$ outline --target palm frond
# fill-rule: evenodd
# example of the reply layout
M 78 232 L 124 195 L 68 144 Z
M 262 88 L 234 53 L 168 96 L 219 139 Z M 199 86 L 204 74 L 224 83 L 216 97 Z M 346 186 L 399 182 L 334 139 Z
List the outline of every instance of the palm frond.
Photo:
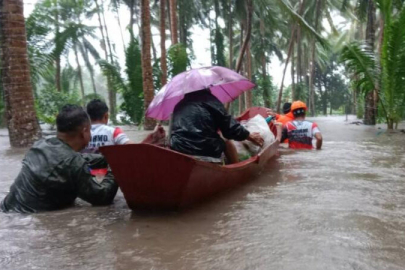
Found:
M 376 61 L 374 53 L 370 49 L 367 45 L 363 45 L 356 43 L 352 43 L 347 45 L 343 48 L 341 56 L 341 60 L 350 71 L 359 76 L 358 86 L 365 92 L 372 91 L 376 88 L 376 82 L 378 79 L 379 74 L 376 70 Z
M 110 79 L 114 89 L 117 92 L 121 92 L 126 90 L 126 85 L 121 75 L 118 67 L 104 60 L 101 59 L 97 61 L 103 73 L 107 78 L 108 79 Z
M 281 8 L 289 14 L 293 20 L 300 24 L 303 30 L 309 33 L 317 39 L 320 44 L 326 48 L 330 47 L 329 46 L 328 42 L 318 33 L 307 23 L 305 19 L 296 12 L 292 7 L 288 0 L 277 0 L 280 4 Z

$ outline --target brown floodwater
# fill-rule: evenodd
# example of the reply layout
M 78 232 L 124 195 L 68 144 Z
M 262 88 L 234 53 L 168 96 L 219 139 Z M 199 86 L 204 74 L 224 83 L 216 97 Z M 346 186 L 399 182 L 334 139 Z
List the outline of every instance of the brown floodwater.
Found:
M 343 117 L 316 118 L 326 140 L 322 151 L 293 151 L 281 148 L 279 157 L 273 159 L 263 173 L 254 181 L 218 196 L 206 202 L 181 212 L 152 213 L 148 212 L 139 213 L 129 210 L 121 193 L 118 194 L 113 205 L 106 207 L 93 207 L 78 199 L 76 207 L 60 211 L 30 215 L 0 213 L 0 269 L 186 269 L 387 269 L 405 269 L 405 133 L 387 133 L 384 129 L 348 124 Z M 9 147 L 7 133 L 4 129 L 0 131 L 0 199 L 4 198 L 19 170 L 25 150 L 13 150 Z M 126 128 L 129 135 L 135 140 L 140 140 L 145 133 Z M 158 169 L 159 164 L 150 164 Z

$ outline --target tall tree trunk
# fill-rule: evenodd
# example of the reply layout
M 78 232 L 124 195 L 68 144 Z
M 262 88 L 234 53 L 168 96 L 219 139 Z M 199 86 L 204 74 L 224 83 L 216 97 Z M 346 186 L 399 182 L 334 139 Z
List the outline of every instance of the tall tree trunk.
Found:
M 111 79 L 111 77 L 108 81 L 110 86 L 108 95 L 109 93 L 110 109 L 109 107 L 110 114 L 110 118 L 114 124 L 115 122 L 116 124 L 116 93 L 112 86 Z M 102 1 L 101 12 L 101 13 L 104 25 L 105 34 L 107 43 L 108 53 L 110 59 L 110 63 L 114 66 L 113 52 L 112 47 L 110 41 L 109 34 L 106 22 L 105 17 L 103 2 Z
M 302 73 L 303 75 L 302 66 L 302 41 L 301 30 L 298 26 L 297 33 L 296 43 L 297 47 L 297 79 L 296 83 L 302 87 L 301 85 L 302 81 Z
M 151 36 L 151 46 L 152 50 L 153 62 L 154 64 L 157 60 L 157 54 L 153 39 Z
M 25 147 L 30 145 L 39 138 L 41 134 L 35 110 L 32 86 L 30 79 L 30 68 L 27 53 L 27 47 L 25 26 L 25 22 L 23 12 L 23 0 L 2 0 L 0 3 L 0 27 L 1 65 L 1 82 L 3 87 L 5 104 L 5 111 L 9 133 L 10 146 L 15 147 Z
M 79 46 L 80 52 L 83 57 L 87 68 L 90 74 L 90 77 L 94 94 L 97 94 L 96 86 L 94 76 L 94 70 L 90 62 L 89 57 L 89 52 L 87 48 L 83 46 Z
M 114 4 L 115 13 L 116 11 L 117 20 L 120 32 L 120 35 L 123 46 L 124 52 L 126 51 L 126 48 L 124 39 L 122 30 L 120 17 L 119 12 L 119 6 L 117 5 L 117 1 L 119 0 L 114 0 L 116 1 L 112 1 L 113 6 Z
M 376 11 L 375 9 L 374 2 L 370 0 L 368 3 L 367 21 L 366 34 L 366 41 L 371 50 L 374 52 L 375 44 L 375 15 Z M 370 91 L 370 92 L 366 94 L 365 99 L 364 122 L 365 125 L 376 125 L 376 106 L 374 96 L 375 95 L 374 91 Z
M 245 52 L 249 42 L 250 41 L 252 24 L 253 6 L 253 0 L 246 0 L 247 19 L 246 22 L 246 33 L 242 42 L 241 43 L 241 47 L 239 55 L 237 60 L 235 70 L 239 73 L 241 69 Z M 243 93 L 239 98 L 239 110 L 241 107 L 241 102 L 243 105 Z M 243 35 L 243 28 L 241 23 L 241 41 L 242 41 Z M 230 103 L 227 103 L 225 106 L 228 111 L 230 104 Z
M 143 79 L 144 101 L 144 105 L 145 111 L 149 105 L 152 101 L 154 97 L 154 92 L 152 72 L 151 57 L 151 39 L 150 16 L 150 5 L 149 0 L 141 0 L 141 12 L 142 44 L 142 71 Z M 145 117 L 144 126 L 144 130 L 153 130 L 156 123 L 154 119 L 149 118 Z
M 327 116 L 327 93 L 328 85 L 326 84 L 327 80 L 326 81 L 326 76 L 320 75 L 318 80 L 318 84 L 319 90 L 322 96 L 321 95 L 322 105 L 323 115 Z M 323 93 L 322 90 L 322 80 L 324 80 L 325 91 Z
M 309 105 L 309 109 L 311 116 L 315 116 L 315 110 L 316 112 L 315 104 L 314 100 L 315 100 L 314 78 L 315 74 L 316 56 L 316 41 L 315 37 L 312 37 L 311 46 L 311 62 L 310 83 L 310 96 L 309 101 L 310 99 Z M 314 28 L 317 32 L 321 11 L 322 0 L 317 0 L 316 11 L 315 20 L 315 24 Z
M 229 68 L 232 69 L 233 67 L 233 59 L 234 55 L 233 46 L 233 28 L 232 11 L 232 6 L 230 3 L 229 8 L 229 13 L 228 28 L 229 50 Z
M 250 80 L 252 80 L 252 59 L 250 49 L 250 43 L 249 41 L 246 52 L 247 57 L 246 58 L 247 74 L 247 78 Z M 247 91 L 245 94 L 245 103 L 246 109 L 251 108 L 253 105 L 252 95 L 252 91 Z
M 165 10 L 166 4 L 166 0 L 160 0 L 160 40 L 161 56 L 160 61 L 162 74 L 161 75 L 161 82 L 162 86 L 166 84 L 167 82 L 167 68 L 166 49 L 165 43 L 166 41 L 166 33 L 165 14 L 166 16 Z
M 294 101 L 295 99 L 295 76 L 294 67 L 295 69 L 294 60 L 294 46 L 295 42 L 293 42 L 291 61 L 291 82 L 292 80 L 291 87 L 291 100 Z M 296 37 L 293 38 L 296 39 Z
M 242 66 L 242 64 L 245 52 L 248 44 L 250 40 L 251 34 L 252 23 L 253 5 L 253 0 L 246 0 L 247 17 L 246 28 L 246 32 L 244 40 L 240 50 L 240 52 L 236 65 L 236 72 L 239 72 Z
M 245 102 L 244 96 L 245 96 L 243 92 L 238 98 L 238 112 L 239 116 L 244 110 L 244 100 Z M 240 45 L 241 49 L 243 45 L 244 30 L 244 27 L 243 20 L 240 24 Z M 242 66 L 241 66 L 238 72 L 243 73 Z
M 77 64 L 78 74 L 80 86 L 82 97 L 82 104 L 85 105 L 85 99 L 84 101 L 85 96 L 83 80 L 82 75 L 81 67 L 78 55 L 77 46 L 78 45 L 74 44 L 74 51 L 76 63 Z
M 270 108 L 271 106 L 271 99 L 267 83 L 267 77 L 266 62 L 266 58 L 264 50 L 261 59 L 262 76 L 264 84 L 264 85 L 263 93 L 264 105 L 266 108 Z
M 178 35 L 177 16 L 177 5 L 176 0 L 169 0 L 170 8 L 170 20 L 171 26 L 170 24 L 171 30 L 171 37 L 172 45 L 177 44 L 178 42 Z
M 97 11 L 99 26 L 102 38 L 102 48 L 104 51 L 105 55 L 105 59 L 107 62 L 109 61 L 107 44 L 106 37 L 104 31 L 104 27 L 102 23 L 102 19 L 101 14 L 103 10 L 100 6 L 98 2 L 98 0 L 95 0 L 96 8 L 97 6 Z M 116 121 L 115 112 L 115 93 L 112 85 L 112 81 L 110 76 L 107 76 L 107 86 L 108 96 L 110 108 L 110 112 L 114 112 L 114 118 L 112 118 L 113 123 L 114 122 Z M 133 24 L 133 17 L 132 10 L 134 9 L 131 9 L 131 21 Z M 132 29 L 132 25 L 130 22 L 130 26 L 131 34 L 133 33 Z
M 98 0 L 95 0 L 95 2 L 97 9 L 97 13 L 99 25 L 100 33 L 101 31 L 102 41 L 102 46 L 101 46 L 105 54 L 105 60 L 108 61 L 108 56 L 106 40 L 104 32 L 104 29 L 101 18 L 101 9 L 99 5 Z
M 129 8 L 130 10 L 130 16 L 129 29 L 131 37 L 131 41 L 134 37 L 133 28 L 134 22 L 135 24 L 134 20 L 135 6 L 135 0 L 131 0 Z
M 353 91 L 352 96 L 353 96 L 353 100 L 352 103 L 353 101 L 352 110 L 352 114 L 357 115 L 357 95 L 356 91 Z
M 284 69 L 281 83 L 279 93 L 277 102 L 277 106 L 276 111 L 279 112 L 280 112 L 281 106 L 281 101 L 283 92 L 284 82 L 286 72 L 289 61 L 292 51 L 294 39 L 296 30 L 298 26 L 295 22 L 293 27 L 290 40 L 288 50 L 287 57 Z M 302 15 L 304 6 L 305 0 L 302 0 L 299 10 L 299 15 Z
M 60 93 L 62 91 L 61 84 L 61 60 L 59 55 L 55 57 L 56 72 L 55 76 L 56 86 L 57 89 Z M 55 40 L 57 37 L 58 39 L 60 34 L 59 29 L 59 17 L 58 6 L 58 2 L 57 0 L 54 2 L 55 6 Z M 56 39 L 55 42 L 56 44 Z

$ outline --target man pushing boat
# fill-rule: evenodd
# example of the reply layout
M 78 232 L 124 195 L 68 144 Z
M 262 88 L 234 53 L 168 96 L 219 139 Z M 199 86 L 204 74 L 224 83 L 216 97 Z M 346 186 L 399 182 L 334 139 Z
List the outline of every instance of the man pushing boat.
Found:
M 106 205 L 112 203 L 118 189 L 117 185 L 110 171 L 98 182 L 95 177 L 91 175 L 91 169 L 106 168 L 107 164 L 103 156 L 96 154 L 80 154 L 79 152 L 87 146 L 90 140 L 90 120 L 86 112 L 81 107 L 74 105 L 65 105 L 56 118 L 57 136 L 52 138 L 39 140 L 27 153 L 23 161 L 22 169 L 11 187 L 10 192 L 0 204 L 1 210 L 6 212 L 10 211 L 28 213 L 61 209 L 73 205 L 74 201 L 78 197 L 94 205 Z

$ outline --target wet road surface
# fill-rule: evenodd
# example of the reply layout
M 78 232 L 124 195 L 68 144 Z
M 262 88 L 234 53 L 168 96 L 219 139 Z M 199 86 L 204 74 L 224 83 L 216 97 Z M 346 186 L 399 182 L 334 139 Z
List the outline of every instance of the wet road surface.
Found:
M 342 117 L 315 118 L 322 131 L 325 139 L 323 151 L 293 151 L 281 148 L 279 157 L 273 159 L 259 178 L 245 185 L 185 211 L 164 213 L 134 212 L 129 210 L 121 193 L 117 196 L 113 205 L 106 207 L 93 207 L 77 199 L 77 206 L 66 210 L 30 215 L 0 213 L 0 269 L 233 269 L 405 269 L 405 133 L 389 133 L 377 128 L 347 124 Z M 6 130 L 0 131 L 0 199 L 4 198 L 19 170 L 25 150 L 10 150 Z M 129 137 L 139 141 L 145 133 L 128 130 Z

